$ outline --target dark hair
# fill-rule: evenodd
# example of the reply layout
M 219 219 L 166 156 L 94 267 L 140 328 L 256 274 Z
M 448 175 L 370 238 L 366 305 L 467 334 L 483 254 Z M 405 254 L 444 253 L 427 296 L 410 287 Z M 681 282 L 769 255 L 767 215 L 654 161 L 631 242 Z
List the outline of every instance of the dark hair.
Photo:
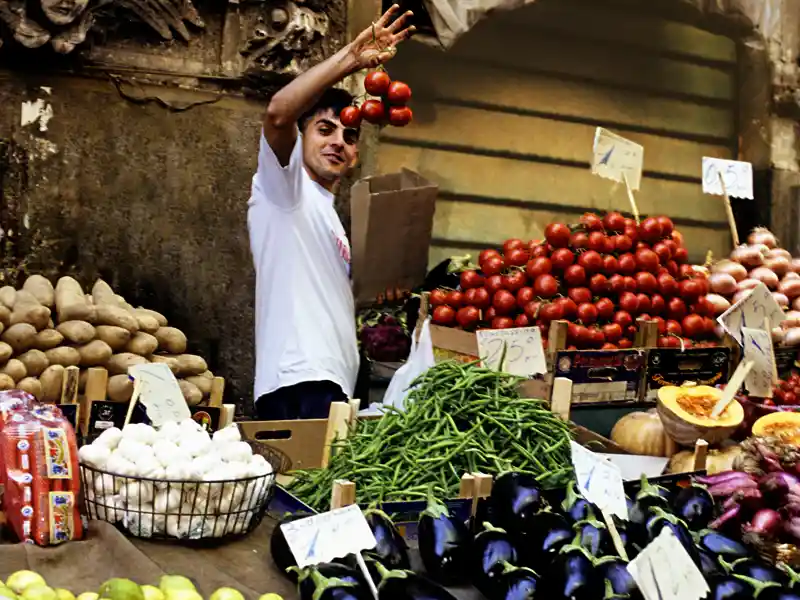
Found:
M 328 88 L 311 108 L 298 119 L 298 126 L 301 132 L 302 132 L 307 124 L 317 113 L 326 111 L 330 108 L 337 117 L 341 111 L 346 107 L 353 104 L 354 98 L 350 93 L 343 89 L 339 88 Z

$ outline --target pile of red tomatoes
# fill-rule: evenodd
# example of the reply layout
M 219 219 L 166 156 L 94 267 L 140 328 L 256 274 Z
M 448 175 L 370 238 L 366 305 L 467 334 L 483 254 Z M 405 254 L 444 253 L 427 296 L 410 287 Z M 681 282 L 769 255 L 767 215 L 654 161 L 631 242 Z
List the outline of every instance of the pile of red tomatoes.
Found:
M 386 71 L 381 68 L 371 72 L 366 76 L 364 84 L 367 94 L 375 97 L 366 99 L 360 106 L 347 106 L 340 112 L 340 120 L 345 127 L 358 128 L 363 120 L 376 125 L 390 125 L 398 127 L 404 127 L 412 121 L 413 115 L 411 108 L 407 106 L 412 94 L 410 86 L 404 82 L 392 80 Z
M 709 345 L 715 337 L 714 309 L 705 298 L 709 290 L 707 276 L 688 265 L 688 254 L 681 235 L 668 217 L 648 217 L 639 224 L 616 211 L 601 215 L 586 212 L 577 224 L 552 223 L 545 228 L 545 239 L 526 243 L 518 239 L 507 239 L 501 251 L 490 249 L 480 252 L 478 268 L 462 271 L 459 289 L 436 289 L 430 295 L 433 323 L 472 331 L 478 328 L 504 329 L 516 327 L 539 326 L 545 340 L 551 321 L 569 320 L 567 340 L 570 349 L 611 349 L 632 347 L 638 320 L 656 320 L 659 332 L 658 345 L 662 347 Z

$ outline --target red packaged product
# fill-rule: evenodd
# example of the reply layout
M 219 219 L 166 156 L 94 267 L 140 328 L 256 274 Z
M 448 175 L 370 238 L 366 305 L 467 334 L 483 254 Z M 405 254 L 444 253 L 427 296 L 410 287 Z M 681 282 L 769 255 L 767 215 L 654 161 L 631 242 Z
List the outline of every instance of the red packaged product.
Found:
M 77 441 L 74 431 L 59 409 L 53 405 L 37 405 L 30 409 L 14 411 L 7 419 L 0 436 L 0 451 L 5 457 L 4 473 L 6 484 L 3 506 L 8 521 L 21 541 L 46 546 L 82 538 L 83 530 L 78 504 L 80 487 Z
M 21 390 L 4 390 L 0 392 L 0 432 L 2 431 L 6 420 L 11 415 L 20 410 L 29 410 L 36 402 L 35 398 L 31 395 Z M 4 453 L 0 451 L 0 500 L 2 497 L 2 493 L 5 487 L 6 472 L 3 465 L 3 459 Z

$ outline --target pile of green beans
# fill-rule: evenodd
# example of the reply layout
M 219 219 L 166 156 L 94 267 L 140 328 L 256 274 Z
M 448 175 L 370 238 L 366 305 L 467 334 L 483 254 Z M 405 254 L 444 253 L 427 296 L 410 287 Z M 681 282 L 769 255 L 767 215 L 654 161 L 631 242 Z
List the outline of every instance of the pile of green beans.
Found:
M 334 441 L 328 468 L 293 472 L 295 479 L 288 490 L 316 510 L 328 510 L 334 480 L 345 479 L 355 482 L 358 503 L 366 503 L 423 499 L 431 485 L 437 497 L 452 498 L 457 497 L 462 474 L 478 472 L 495 475 L 510 471 L 530 473 L 545 487 L 559 487 L 572 477 L 569 425 L 551 412 L 543 400 L 521 398 L 518 391 L 520 378 L 470 364 L 448 361 L 437 364 L 417 379 L 408 395 L 405 412 L 393 410 L 379 419 L 359 421 L 346 439 Z

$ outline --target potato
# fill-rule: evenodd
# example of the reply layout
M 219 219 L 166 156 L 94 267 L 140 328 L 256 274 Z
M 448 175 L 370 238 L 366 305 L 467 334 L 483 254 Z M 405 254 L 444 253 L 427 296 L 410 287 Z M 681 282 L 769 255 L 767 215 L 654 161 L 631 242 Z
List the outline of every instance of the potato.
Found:
M 25 365 L 27 376 L 38 377 L 49 365 L 49 361 L 45 353 L 39 350 L 33 349 L 18 356 L 18 359 Z
M 95 306 L 97 316 L 96 323 L 103 325 L 109 325 L 121 327 L 133 333 L 139 330 L 138 322 L 135 316 L 118 306 L 107 304 L 99 304 Z
M 16 291 L 13 287 L 9 286 L 5 286 L 0 289 L 0 301 L 5 307 L 12 310 L 15 302 L 16 295 Z
M 154 353 L 158 347 L 158 341 L 154 336 L 139 330 L 133 336 L 126 346 L 125 351 L 143 356 L 148 356 Z
M 112 355 L 113 351 L 109 345 L 101 340 L 94 340 L 85 345 L 77 347 L 81 357 L 80 364 L 81 367 L 105 366 Z
M 168 365 L 172 373 L 176 375 L 178 368 L 178 360 L 176 356 L 164 355 L 152 355 L 149 360 L 153 363 L 163 363 Z
M 129 312 L 133 312 L 135 309 L 130 305 L 126 301 L 122 296 L 117 294 L 115 297 L 117 305 Z
M 126 374 L 128 373 L 128 367 L 139 364 L 145 364 L 149 362 L 146 358 L 130 353 L 120 353 L 112 356 L 107 363 L 107 369 L 111 375 Z
M 44 370 L 40 376 L 39 380 L 42 386 L 42 402 L 55 403 L 61 402 L 62 388 L 65 368 L 61 365 L 51 365 Z
M 139 314 L 134 311 L 132 313 L 138 322 L 139 330 L 145 332 L 149 334 L 154 334 L 160 327 L 159 323 L 154 317 L 147 315 Z
M 10 325 L 11 310 L 4 305 L 0 303 L 0 324 L 1 324 L 7 327 Z
M 81 358 L 80 352 L 75 348 L 69 347 L 60 347 L 44 351 L 51 365 L 52 364 L 57 364 L 65 367 L 70 366 L 77 366 L 80 364 Z
M 214 377 L 213 373 L 209 370 L 207 370 L 202 373 L 199 376 L 210 379 L 213 379 Z
M 51 309 L 55 303 L 55 291 L 49 280 L 39 274 L 35 274 L 28 277 L 24 284 L 22 289 L 32 294 L 40 304 Z
M 87 301 L 79 283 L 74 279 L 70 277 L 61 277 L 58 281 L 55 290 L 55 300 L 59 322 L 63 322 L 73 320 L 90 320 L 91 314 L 91 308 Z
M 76 344 L 86 344 L 96 338 L 96 330 L 94 326 L 86 321 L 76 320 L 71 320 L 59 324 L 55 329 L 63 335 L 68 342 Z
M 15 303 L 10 316 L 10 324 L 13 325 L 19 323 L 29 323 L 39 330 L 46 328 L 50 319 L 50 309 L 44 306 L 29 292 L 21 290 L 16 295 Z
M 33 344 L 34 348 L 44 351 L 57 347 L 63 343 L 64 337 L 60 332 L 55 329 L 44 329 L 36 334 Z
M 85 294 L 84 296 L 86 301 L 89 305 L 93 305 L 95 304 L 94 301 L 93 296 L 90 294 Z
M 114 291 L 104 280 L 98 279 L 94 284 L 91 291 L 92 300 L 95 305 L 106 304 L 110 304 L 116 306 L 118 305 Z
M 97 325 L 96 330 L 98 339 L 108 344 L 114 352 L 123 350 L 132 336 L 131 332 L 121 327 L 105 325 Z
M 208 369 L 207 363 L 202 357 L 188 354 L 182 354 L 177 357 L 177 371 L 178 375 L 183 377 L 195 375 L 199 375 Z
M 37 331 L 35 327 L 28 323 L 18 323 L 8 328 L 0 337 L 3 341 L 9 344 L 13 349 L 15 353 L 19 354 L 28 350 L 33 344 L 36 338 Z
M 17 383 L 17 388 L 26 392 L 34 396 L 36 399 L 41 401 L 43 390 L 41 382 L 36 377 L 26 377 Z
M 171 354 L 179 355 L 186 351 L 187 341 L 186 337 L 183 332 L 176 328 L 170 327 L 161 327 L 154 334 L 158 342 L 160 349 Z
M 0 373 L 0 391 L 14 389 L 16 385 L 12 377 L 4 373 Z
M 126 402 L 131 399 L 133 391 L 133 383 L 128 375 L 119 374 L 113 376 L 108 379 L 107 388 L 107 395 L 110 400 L 118 402 Z
M 203 394 L 195 385 L 185 380 L 179 380 L 178 382 L 184 397 L 189 407 L 198 405 L 203 400 Z
M 166 317 L 159 312 L 143 308 L 144 307 L 139 307 L 134 310 L 137 315 L 149 316 L 155 318 L 158 323 L 160 327 L 166 327 L 168 324 Z
M 201 375 L 192 376 L 186 377 L 186 381 L 193 384 L 200 390 L 204 397 L 208 396 L 211 391 L 213 379 L 208 378 Z
M 12 377 L 16 383 L 25 378 L 27 374 L 25 366 L 22 362 L 12 357 L 0 371 L 0 373 L 4 373 Z
M 13 356 L 14 352 L 12 347 L 8 344 L 4 342 L 0 342 L 0 365 L 5 363 Z

